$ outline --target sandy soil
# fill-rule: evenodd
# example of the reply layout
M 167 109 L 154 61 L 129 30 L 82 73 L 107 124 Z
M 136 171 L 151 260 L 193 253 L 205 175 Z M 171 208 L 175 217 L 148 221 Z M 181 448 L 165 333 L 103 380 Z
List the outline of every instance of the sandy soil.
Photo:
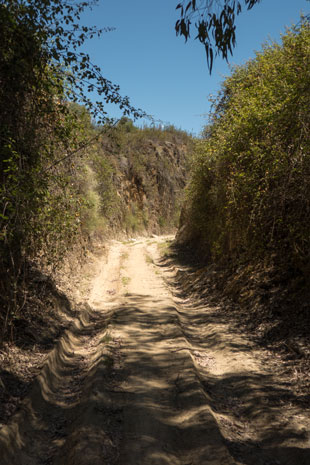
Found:
M 242 334 L 229 326 L 219 308 L 188 299 L 174 284 L 176 269 L 159 259 L 169 237 L 156 237 L 125 242 L 112 242 L 108 252 L 97 264 L 88 296 L 76 309 L 76 317 L 47 359 L 42 370 L 18 411 L 0 431 L 0 465 L 238 465 L 310 465 L 309 414 L 291 402 L 288 385 L 274 374 L 277 361 L 270 360 Z

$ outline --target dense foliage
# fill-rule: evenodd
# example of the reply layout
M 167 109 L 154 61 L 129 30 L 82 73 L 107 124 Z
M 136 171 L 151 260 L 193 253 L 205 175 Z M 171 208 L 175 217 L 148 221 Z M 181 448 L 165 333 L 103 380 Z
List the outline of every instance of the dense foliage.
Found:
M 195 163 L 188 192 L 187 210 L 184 216 L 183 238 L 189 241 L 199 241 L 201 249 L 210 260 L 228 259 L 257 261 L 274 259 L 285 262 L 286 267 L 301 271 L 309 280 L 310 230 L 309 225 L 310 203 L 310 37 L 310 26 L 306 20 L 300 25 L 290 30 L 282 37 L 282 44 L 266 44 L 255 58 L 244 65 L 234 69 L 232 75 L 225 80 L 218 95 L 214 100 L 212 117 L 204 132 L 205 139 L 197 143 Z
M 46 264 L 56 265 L 66 252 L 86 231 L 81 223 L 92 222 L 88 217 L 89 203 L 85 189 L 87 147 L 98 134 L 91 127 L 90 111 L 100 124 L 108 127 L 110 123 L 105 110 L 105 103 L 115 103 L 127 115 L 139 116 L 143 113 L 132 107 L 127 97 L 121 97 L 118 87 L 103 77 L 98 67 L 92 64 L 88 55 L 81 52 L 79 48 L 87 39 L 102 31 L 80 25 L 80 14 L 88 7 L 93 6 L 93 2 L 75 2 L 55 0 L 0 0 L 0 27 L 1 33 L 0 56 L 0 292 L 0 326 L 4 337 L 21 317 L 27 298 L 27 271 L 33 260 L 38 258 Z M 92 90 L 99 96 L 97 103 L 92 105 Z M 74 102 L 81 102 L 86 109 L 77 106 Z

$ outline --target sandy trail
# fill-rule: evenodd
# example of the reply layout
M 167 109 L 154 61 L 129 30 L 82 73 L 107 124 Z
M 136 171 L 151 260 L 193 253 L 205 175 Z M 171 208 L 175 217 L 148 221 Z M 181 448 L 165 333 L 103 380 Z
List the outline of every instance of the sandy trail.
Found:
M 287 415 L 276 401 L 287 392 L 287 387 L 278 383 L 273 377 L 272 370 L 265 366 L 259 351 L 242 335 L 232 332 L 216 307 L 206 308 L 181 296 L 172 284 L 175 271 L 160 261 L 160 248 L 167 238 L 157 238 L 134 240 L 127 243 L 113 242 L 106 257 L 99 263 L 88 302 L 77 309 L 77 318 L 51 354 L 20 410 L 0 432 L 0 465 L 153 465 L 310 465 L 310 459 L 308 431 L 304 427 L 310 423 L 301 412 L 295 411 Z
M 130 248 L 123 269 L 123 280 L 126 284 L 123 304 L 117 311 L 114 317 L 114 337 L 122 341 L 122 381 L 119 385 L 125 396 L 121 400 L 123 412 L 123 440 L 118 463 L 126 465 L 135 464 L 219 464 L 235 464 L 224 444 L 223 439 L 206 401 L 206 396 L 197 377 L 195 367 L 187 348 L 187 342 L 182 330 L 176 305 L 160 274 L 155 274 L 158 269 L 149 263 L 158 257 L 157 243 L 148 245 L 144 240 Z

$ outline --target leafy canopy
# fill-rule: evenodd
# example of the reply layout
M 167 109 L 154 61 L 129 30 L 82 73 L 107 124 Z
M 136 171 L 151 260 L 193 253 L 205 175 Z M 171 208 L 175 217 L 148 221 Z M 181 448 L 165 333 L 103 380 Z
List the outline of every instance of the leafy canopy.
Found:
M 231 0 L 184 0 L 175 7 L 180 10 L 180 19 L 177 20 L 175 27 L 177 35 L 184 36 L 186 42 L 190 36 L 192 26 L 193 22 L 198 33 L 195 39 L 197 39 L 204 45 L 206 53 L 208 66 L 211 74 L 214 59 L 217 55 L 221 55 L 226 61 L 231 53 L 236 44 L 236 27 L 235 23 L 236 17 L 242 12 L 242 8 L 245 7 L 249 10 L 261 0 L 245 0 L 241 1 Z
M 80 51 L 80 47 L 89 39 L 104 32 L 109 32 L 112 28 L 99 29 L 95 27 L 89 27 L 81 24 L 81 15 L 87 8 L 91 8 L 97 4 L 97 0 L 76 2 L 57 0 L 0 0 L 0 23 L 15 28 L 22 36 L 19 43 L 22 48 L 34 37 L 40 46 L 40 54 L 36 58 L 42 69 L 48 65 L 53 82 L 53 86 L 60 98 L 82 103 L 98 119 L 98 123 L 104 123 L 108 119 L 104 103 L 114 103 L 122 110 L 124 115 L 131 115 L 135 118 L 145 115 L 142 111 L 133 107 L 128 98 L 121 96 L 119 86 L 114 84 L 103 76 L 99 67 L 92 63 L 88 54 Z M 90 92 L 95 92 L 100 97 L 94 104 L 90 96 Z M 29 55 L 33 55 L 33 50 L 28 50 Z

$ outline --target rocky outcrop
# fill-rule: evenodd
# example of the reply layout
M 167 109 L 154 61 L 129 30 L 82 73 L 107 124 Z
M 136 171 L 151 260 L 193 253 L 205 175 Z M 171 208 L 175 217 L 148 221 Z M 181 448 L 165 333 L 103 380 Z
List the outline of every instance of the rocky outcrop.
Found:
M 138 130 L 126 135 L 125 140 L 117 141 L 112 145 L 103 143 L 102 148 L 104 155 L 112 166 L 113 187 L 117 198 L 117 219 L 115 224 L 115 215 L 111 227 L 118 228 L 127 233 L 133 233 L 145 231 L 156 233 L 172 231 L 178 226 L 180 211 L 184 196 L 184 189 L 187 181 L 188 165 L 188 157 L 191 150 L 192 141 L 190 137 L 183 134 L 182 137 L 161 131 L 159 139 L 157 131 L 151 137 L 149 133 L 143 134 L 143 130 Z

